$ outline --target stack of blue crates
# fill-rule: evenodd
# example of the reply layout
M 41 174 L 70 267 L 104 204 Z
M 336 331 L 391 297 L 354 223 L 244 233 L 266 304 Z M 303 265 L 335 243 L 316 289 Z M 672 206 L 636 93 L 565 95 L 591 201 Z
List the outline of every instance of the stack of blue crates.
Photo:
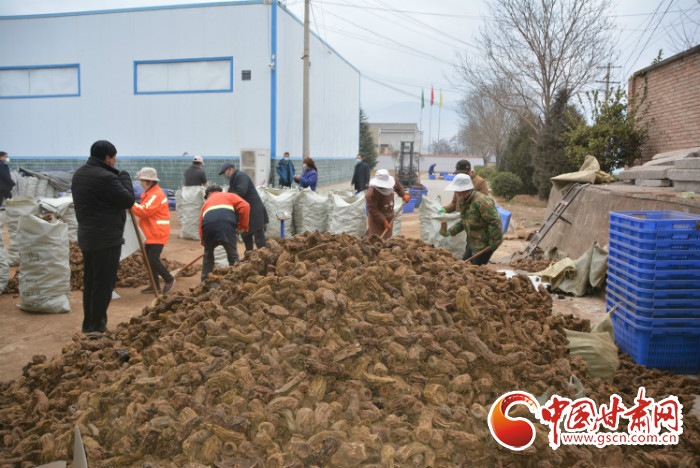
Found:
M 423 186 L 412 186 L 408 191 L 411 200 L 416 208 L 421 205 L 423 196 L 428 196 L 428 189 Z
M 651 211 L 647 212 L 610 212 L 608 279 L 606 303 L 608 311 L 616 307 L 612 317 L 616 343 L 639 364 L 680 373 L 696 373 L 700 365 L 700 216 L 670 211 Z

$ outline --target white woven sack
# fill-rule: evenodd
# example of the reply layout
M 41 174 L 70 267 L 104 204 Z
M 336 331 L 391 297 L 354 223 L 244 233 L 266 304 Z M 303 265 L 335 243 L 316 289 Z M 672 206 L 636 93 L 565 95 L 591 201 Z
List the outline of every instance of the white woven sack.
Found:
M 39 214 L 39 205 L 38 201 L 32 197 L 18 196 L 11 199 L 6 200 L 6 218 L 9 236 L 9 240 L 8 255 L 11 265 L 15 265 L 19 263 L 19 252 L 16 235 L 19 225 L 20 220 L 24 217 Z
M 64 222 L 68 227 L 68 235 L 70 241 L 77 241 L 77 237 L 78 225 L 73 203 L 72 196 L 68 196 L 53 198 L 43 198 L 39 200 L 39 205 L 41 210 L 47 212 L 54 213 L 60 216 Z
M 36 194 L 38 181 L 38 178 L 31 176 L 22 177 L 22 181 L 19 192 L 21 196 L 24 196 L 36 198 Z
M 220 245 L 214 248 L 214 260 L 215 268 L 223 268 L 229 266 L 227 252 L 223 246 Z
M 0 294 L 1 296 L 6 287 L 8 283 L 9 279 L 9 260 L 3 246 L 0 246 Z
M 68 235 L 68 229 L 66 224 L 53 218 L 50 223 L 34 216 L 26 216 L 20 220 L 18 232 L 20 256 L 19 279 L 20 301 L 19 308 L 27 312 L 46 313 L 70 313 L 70 269 Z
M 440 228 L 442 222 L 447 222 L 448 229 L 460 221 L 460 216 L 458 212 L 437 214 L 437 212 L 442 206 L 440 196 L 432 200 L 424 196 L 419 209 L 420 235 L 422 241 L 429 243 L 439 248 L 443 248 L 449 251 L 456 257 L 461 259 L 465 251 L 467 239 L 466 230 L 456 236 L 444 237 L 439 234 Z
M 38 178 L 36 189 L 36 193 L 35 197 L 37 198 L 41 197 L 45 197 L 54 198 L 54 189 L 49 183 L 48 179 L 42 178 Z
M 204 204 L 204 198 L 205 188 L 201 186 L 185 186 L 176 192 L 176 211 L 181 228 L 180 238 L 200 240 L 199 233 L 199 219 L 202 207 Z
M 350 197 L 344 197 L 334 194 L 329 195 L 330 202 L 329 225 L 329 231 L 333 234 L 339 234 L 344 232 L 357 237 L 363 236 L 366 232 L 366 201 L 363 191 L 358 194 Z
M 265 227 L 265 235 L 267 239 L 281 239 L 281 223 L 276 215 L 277 211 L 286 211 L 293 216 L 295 201 L 299 193 L 297 190 L 285 189 L 279 189 L 263 187 L 257 188 L 268 214 L 269 222 Z M 292 219 L 285 221 L 285 238 L 292 237 L 295 233 Z
M 392 235 L 397 236 L 401 235 L 402 211 L 403 213 L 402 205 L 403 201 L 401 197 L 399 197 L 394 191 L 394 215 L 396 219 L 393 223 L 392 230 Z
M 300 233 L 318 231 L 323 233 L 328 231 L 330 203 L 329 196 L 312 191 L 309 187 L 299 191 L 294 204 L 293 221 L 295 233 Z

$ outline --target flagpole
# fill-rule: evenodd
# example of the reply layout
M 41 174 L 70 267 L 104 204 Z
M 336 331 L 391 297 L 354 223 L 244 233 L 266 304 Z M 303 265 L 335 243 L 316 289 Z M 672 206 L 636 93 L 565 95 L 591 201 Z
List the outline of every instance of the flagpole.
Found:
M 438 127 L 437 140 L 439 143 L 440 139 L 440 128 L 441 120 L 442 100 L 442 90 L 440 90 L 440 99 L 439 114 Z
M 423 150 L 422 145 L 423 141 L 422 136 L 422 116 L 424 105 L 424 93 L 422 89 L 421 94 L 421 110 L 420 114 L 419 131 L 421 143 L 421 153 Z
M 432 143 L 433 133 L 433 93 L 432 88 L 431 86 L 430 97 L 430 116 L 428 119 L 428 150 L 429 154 L 431 152 L 430 145 Z

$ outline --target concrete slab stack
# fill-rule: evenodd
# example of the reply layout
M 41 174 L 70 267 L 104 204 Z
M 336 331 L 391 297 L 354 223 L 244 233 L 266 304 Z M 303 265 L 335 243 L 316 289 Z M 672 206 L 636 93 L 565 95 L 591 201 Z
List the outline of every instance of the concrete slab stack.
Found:
M 681 150 L 658 154 L 650 161 L 640 166 L 635 166 L 620 173 L 619 177 L 621 181 L 639 186 L 654 187 L 665 187 L 672 186 L 678 191 L 682 192 L 691 191 L 700 193 L 700 147 Z

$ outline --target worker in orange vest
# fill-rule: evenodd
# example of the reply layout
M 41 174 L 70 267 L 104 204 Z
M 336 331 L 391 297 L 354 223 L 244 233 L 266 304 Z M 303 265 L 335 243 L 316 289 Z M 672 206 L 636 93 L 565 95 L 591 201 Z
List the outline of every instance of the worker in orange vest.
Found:
M 165 194 L 158 184 L 159 179 L 155 168 L 145 167 L 136 173 L 136 179 L 140 180 L 141 186 L 144 190 L 141 196 L 141 203 L 132 205 L 133 214 L 139 217 L 139 226 L 146 237 L 145 244 L 146 253 L 155 281 L 156 287 L 160 293 L 159 276 L 163 278 L 165 284 L 161 293 L 166 294 L 174 287 L 175 279 L 161 261 L 160 256 L 165 245 L 168 241 L 170 230 L 170 218 L 168 201 Z M 152 287 L 148 286 L 140 292 L 144 293 L 153 293 Z
M 201 278 L 203 282 L 206 277 L 214 268 L 214 250 L 218 245 L 222 245 L 226 251 L 229 265 L 233 266 L 240 261 L 237 249 L 237 233 L 249 231 L 250 204 L 239 196 L 233 193 L 224 193 L 219 185 L 210 185 L 205 192 L 205 201 L 200 214 L 199 230 L 201 242 L 204 247 L 203 264 Z

